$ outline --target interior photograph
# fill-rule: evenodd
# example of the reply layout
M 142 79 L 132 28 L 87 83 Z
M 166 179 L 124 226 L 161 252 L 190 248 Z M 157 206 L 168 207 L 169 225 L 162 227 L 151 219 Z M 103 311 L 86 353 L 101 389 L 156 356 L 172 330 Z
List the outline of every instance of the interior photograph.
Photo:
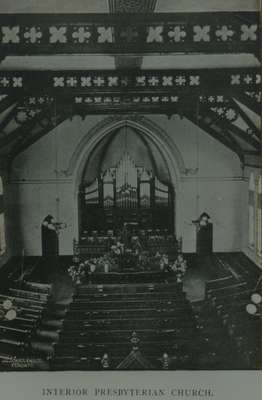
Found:
M 262 168 L 261 111 L 261 18 L 257 0 L 91 0 L 57 1 L 1 0 L 0 9 L 0 371 L 211 370 L 262 370 Z

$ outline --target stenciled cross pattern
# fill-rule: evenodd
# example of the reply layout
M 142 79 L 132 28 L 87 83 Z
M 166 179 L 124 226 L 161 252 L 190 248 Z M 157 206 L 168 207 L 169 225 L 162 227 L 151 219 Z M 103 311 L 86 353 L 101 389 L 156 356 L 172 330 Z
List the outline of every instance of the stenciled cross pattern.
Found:
M 163 26 L 158 26 L 154 27 L 150 26 L 149 28 L 149 32 L 147 38 L 147 43 L 151 43 L 155 42 L 157 43 L 161 43 L 164 41 L 163 34 Z
M 163 76 L 163 83 L 162 83 L 164 87 L 168 86 L 172 86 L 173 84 L 173 77 L 171 76 Z
M 82 43 L 88 42 L 91 36 L 91 35 L 90 31 L 88 27 L 78 27 L 80 28 L 75 28 L 74 32 L 73 32 L 72 36 L 75 42 Z
M 174 30 L 170 30 L 168 33 L 169 38 L 175 42 L 179 42 L 184 40 L 186 38 L 187 34 L 184 28 L 185 27 L 177 26 L 172 29 Z
M 197 86 L 199 89 L 208 87 L 208 81 L 212 87 L 213 82 L 211 72 L 203 72 L 195 70 L 190 71 L 186 69 L 167 74 L 163 71 L 152 72 L 148 70 L 143 73 L 128 73 L 109 71 L 105 71 L 102 73 L 98 71 L 88 71 L 83 75 L 78 71 L 67 71 L 53 72 L 48 78 L 43 76 L 41 71 L 35 73 L 40 76 L 36 79 L 41 88 L 41 83 L 46 89 L 51 88 L 107 88 L 113 90 L 117 90 L 117 88 L 126 87 L 130 89 L 138 87 L 144 91 L 148 88 L 157 87 L 165 89 L 167 91 L 173 87 L 192 87 Z M 261 85 L 261 75 L 256 67 L 240 71 L 236 69 L 223 70 L 223 72 L 215 77 L 215 85 L 228 85 L 240 89 L 242 86 L 250 90 L 255 86 Z M 24 72 L 11 76 L 8 72 L 2 71 L 0 77 L 0 87 L 8 89 L 21 89 L 29 88 L 32 82 L 29 72 Z
M 221 41 L 225 41 L 229 40 L 233 37 L 234 33 L 234 31 L 228 27 L 224 25 L 221 28 L 216 31 L 216 35 Z
M 76 87 L 78 83 L 77 78 L 73 77 L 68 77 L 66 81 L 67 85 L 70 87 Z
M 175 80 L 176 84 L 180 86 L 182 86 L 186 84 L 186 78 L 183 76 L 178 76 Z
M 23 78 L 21 77 L 11 77 L 13 78 L 1 77 L 0 75 L 0 87 L 4 87 L 5 88 L 9 87 L 18 88 L 22 88 L 23 86 Z
M 253 80 L 252 76 L 248 75 L 247 75 L 243 78 L 245 79 L 243 79 L 246 84 L 250 84 Z
M 27 121 L 29 117 L 29 116 L 26 111 L 27 110 L 19 110 L 15 116 L 15 119 L 18 124 L 20 124 Z
M 104 27 L 102 26 L 97 28 L 98 36 L 98 40 L 97 38 L 98 43 L 111 43 L 113 42 L 113 38 L 112 29 L 111 27 Z
M 247 40 L 253 41 L 257 40 L 257 34 L 258 26 L 255 24 L 251 25 L 247 25 L 245 24 L 241 26 L 241 41 L 249 41 Z
M 122 97 L 116 96 L 76 96 L 74 99 L 75 104 L 83 104 L 81 103 L 92 104 L 118 104 L 122 102 L 132 104 L 137 104 L 141 103 L 144 104 L 148 104 L 153 103 L 151 104 L 172 103 L 178 103 L 180 99 L 178 96 L 126 96 Z
M 210 40 L 210 26 L 207 25 L 202 27 L 200 26 L 194 26 L 193 29 L 194 31 L 194 35 L 193 40 L 196 42 L 204 41 L 205 42 L 209 42 Z
M 92 86 L 92 79 L 89 75 L 88 77 L 81 77 L 81 86 L 84 87 L 88 87 Z
M 159 78 L 154 76 L 152 76 L 152 77 L 148 79 L 148 82 L 150 86 L 157 86 L 159 83 Z
M 23 78 L 21 77 L 13 77 L 13 87 L 15 87 L 22 88 L 23 86 Z
M 40 27 L 30 27 L 32 28 L 27 28 L 25 33 L 24 34 L 24 38 L 25 38 L 27 42 L 29 42 L 33 44 L 35 43 L 39 43 L 43 35 L 41 31 Z
M 211 42 L 216 43 L 220 42 L 225 44 L 235 42 L 239 44 L 249 43 L 257 41 L 259 35 L 257 23 L 247 23 L 237 22 L 232 20 L 232 24 L 224 24 L 218 21 L 214 21 L 206 24 L 193 24 L 189 22 L 183 22 L 173 23 L 170 21 L 154 23 L 150 22 L 141 25 L 131 20 L 125 24 L 122 22 L 112 22 L 108 24 L 93 22 L 84 22 L 79 25 L 68 22 L 53 24 L 41 25 L 40 21 L 34 25 L 28 25 L 18 24 L 16 20 L 13 25 L 3 24 L 0 27 L 0 44 L 5 45 L 15 45 L 24 44 L 36 46 L 46 45 L 46 41 L 51 45 L 55 44 L 59 45 L 72 44 L 80 45 L 82 44 L 101 45 L 110 47 L 120 42 L 129 44 L 140 43 L 152 48 L 154 44 L 170 44 L 174 43 L 181 44 L 185 42 L 188 45 L 196 43 L 202 44 Z
M 238 119 L 239 115 L 235 109 L 231 107 L 211 107 L 211 110 L 218 114 L 221 118 L 225 119 L 231 122 L 235 122 Z
M 118 86 L 118 78 L 117 76 L 113 77 L 114 76 L 109 76 L 108 79 L 108 86 L 111 87 Z
M 66 34 L 67 32 L 67 28 L 65 27 L 57 27 L 53 26 L 49 28 L 50 36 L 50 43 L 65 43 L 67 42 L 67 38 Z
M 190 83 L 189 81 L 190 86 L 194 86 L 194 85 L 198 86 L 200 83 L 200 77 L 198 76 L 190 76 Z
M 94 78 L 93 83 L 94 81 L 94 85 L 100 87 L 104 85 L 105 83 L 105 79 L 101 77 L 97 76 L 99 77 Z
M 9 79 L 5 77 L 1 78 L 0 76 L 0 86 L 4 87 L 8 87 L 10 84 L 10 79 Z
M 10 26 L 3 26 L 1 27 L 2 39 L 2 43 L 5 44 L 11 43 L 16 44 L 20 43 L 20 37 L 19 35 L 20 31 L 20 27 L 18 26 L 8 27 Z

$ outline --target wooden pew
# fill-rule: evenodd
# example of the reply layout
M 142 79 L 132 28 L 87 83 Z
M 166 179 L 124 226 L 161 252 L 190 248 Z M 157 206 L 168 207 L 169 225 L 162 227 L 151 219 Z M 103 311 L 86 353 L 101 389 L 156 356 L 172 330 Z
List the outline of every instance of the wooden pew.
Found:
M 247 289 L 247 285 L 244 281 L 243 283 L 239 283 L 232 285 L 216 288 L 217 289 L 208 290 L 207 294 L 207 298 L 210 298 L 214 296 L 219 297 L 217 296 L 222 296 L 222 297 L 230 293 L 231 294 L 235 293 L 236 294 L 242 291 L 244 290 L 242 289 Z
M 24 298 L 46 302 L 48 301 L 49 294 L 45 293 L 41 293 L 30 291 L 32 290 L 27 290 L 12 288 L 11 289 L 10 287 L 9 292 L 11 295 L 19 297 Z
M 32 308 L 38 309 L 42 309 L 46 306 L 46 302 L 44 301 L 37 300 L 33 299 L 25 298 L 17 296 L 13 296 L 8 294 L 2 295 L 4 294 L 0 294 L 0 301 L 5 301 L 3 300 L 9 299 L 15 302 L 16 305 L 22 305 L 29 306 Z
M 56 355 L 69 356 L 77 355 L 80 357 L 85 355 L 94 356 L 103 356 L 104 353 L 108 353 L 113 354 L 120 356 L 124 356 L 128 354 L 132 349 L 132 344 L 127 342 L 110 342 L 108 343 L 80 343 L 76 344 L 72 343 L 58 344 L 55 345 L 55 349 Z M 182 352 L 185 347 L 192 347 L 191 342 L 194 337 L 186 339 L 181 338 L 181 339 L 176 338 L 176 340 L 172 342 L 154 341 L 147 342 L 145 341 L 140 343 L 139 347 L 143 353 L 143 354 L 156 357 L 161 355 L 165 352 L 178 354 Z
M 172 308 L 156 307 L 146 308 L 142 308 L 120 309 L 109 309 L 87 310 L 89 311 L 84 310 L 80 311 L 76 310 L 69 310 L 66 315 L 66 320 L 68 321 L 72 320 L 74 321 L 86 319 L 91 318 L 101 318 L 101 319 L 118 317 L 121 318 L 127 316 L 127 315 L 131 317 L 156 316 L 162 315 L 167 316 L 171 316 L 177 313 L 181 314 L 182 312 L 185 316 L 186 311 L 188 316 L 192 316 L 192 310 L 187 307 L 179 307 L 181 308 L 176 307 Z
M 88 310 L 109 309 L 121 309 L 138 308 L 142 308 L 171 307 L 175 306 L 180 304 L 182 307 L 188 304 L 184 300 L 179 302 L 177 300 L 169 299 L 158 300 L 156 299 L 151 299 L 146 301 L 136 300 L 130 300 L 122 301 L 124 300 L 104 301 L 100 300 L 94 301 L 76 301 L 70 304 L 69 309 L 72 310 L 83 310 L 90 309 Z
M 43 294 L 50 294 L 51 288 L 52 290 L 52 285 L 50 284 L 39 283 L 37 282 L 24 281 L 23 283 L 23 287 L 25 290 L 29 290 L 35 292 Z

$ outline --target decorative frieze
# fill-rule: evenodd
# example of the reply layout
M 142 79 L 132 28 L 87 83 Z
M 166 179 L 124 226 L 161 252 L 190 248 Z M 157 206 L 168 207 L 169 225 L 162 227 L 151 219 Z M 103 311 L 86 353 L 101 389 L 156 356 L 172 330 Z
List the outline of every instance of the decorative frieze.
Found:
M 231 69 L 224 69 L 164 70 L 159 70 L 155 71 L 147 70 L 137 72 L 131 71 L 95 71 L 34 71 L 0 71 L 0 94 L 10 91 L 29 90 L 33 93 L 37 91 L 59 94 L 63 91 L 68 91 L 68 93 L 79 92 L 114 93 L 134 91 L 137 93 L 147 93 L 175 95 L 188 93 L 192 96 L 193 92 L 204 96 L 210 93 L 213 96 L 239 90 L 251 93 L 255 93 L 260 89 L 261 81 L 261 73 L 259 68 L 238 68 Z
M 170 52 L 232 53 L 257 53 L 259 49 L 259 12 L 221 13 L 148 13 L 144 14 L 140 12 L 134 18 L 134 14 L 82 14 L 52 15 L 48 16 L 42 15 L 6 15 L 0 14 L 0 47 L 5 54 L 42 54 L 65 53 L 69 54 L 90 53 L 139 53 Z

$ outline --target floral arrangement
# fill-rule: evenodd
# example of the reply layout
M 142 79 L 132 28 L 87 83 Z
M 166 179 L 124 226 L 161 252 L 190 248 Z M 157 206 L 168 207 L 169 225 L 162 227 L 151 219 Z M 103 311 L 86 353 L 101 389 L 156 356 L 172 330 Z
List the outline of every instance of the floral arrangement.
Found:
M 82 264 L 78 264 L 80 265 L 73 265 L 68 268 L 68 271 L 69 275 L 74 283 L 79 284 L 81 283 L 85 276 L 85 272 L 83 268 L 82 269 Z
M 183 277 L 185 274 L 187 270 L 187 263 L 182 254 L 179 254 L 176 260 L 172 265 L 171 267 L 174 272 L 176 273 L 178 282 L 181 282 Z
M 163 272 L 173 272 L 176 274 L 177 280 L 178 282 L 182 282 L 182 279 L 185 274 L 187 270 L 187 263 L 182 254 L 179 254 L 176 260 L 172 263 L 170 263 L 169 259 L 167 254 L 161 254 L 157 252 L 151 262 L 156 268 Z
M 108 273 L 112 271 L 117 269 L 117 265 L 113 257 L 108 254 L 104 254 L 106 255 L 97 258 L 93 257 L 88 259 L 83 262 L 81 262 L 77 265 L 73 265 L 68 268 L 68 272 L 74 283 L 81 284 L 84 279 L 89 275 L 93 273 Z
M 111 246 L 111 251 L 113 255 L 118 257 L 124 254 L 125 250 L 125 248 L 124 244 L 120 242 L 116 242 L 116 244 Z

